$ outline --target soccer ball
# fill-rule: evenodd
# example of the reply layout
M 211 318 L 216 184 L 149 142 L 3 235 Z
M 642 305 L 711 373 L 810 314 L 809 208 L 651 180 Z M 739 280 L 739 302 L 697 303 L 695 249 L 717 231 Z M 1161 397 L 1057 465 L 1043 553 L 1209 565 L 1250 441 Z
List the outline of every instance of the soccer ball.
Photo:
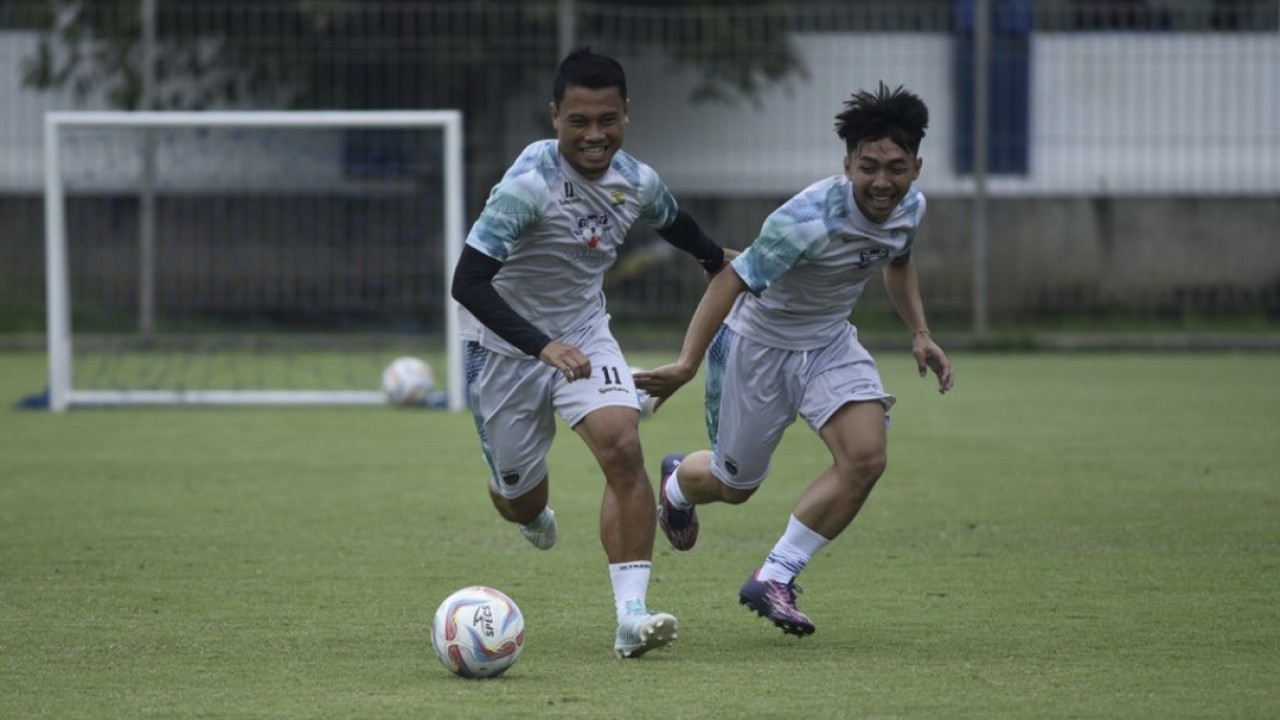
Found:
M 521 611 L 510 597 L 494 588 L 483 586 L 471 586 L 460 589 L 446 598 L 435 612 L 431 635 L 434 652 L 442 664 L 452 672 L 462 677 L 475 679 L 496 677 L 510 668 L 519 658 L 525 643 L 524 621 Z
M 642 418 L 650 416 L 653 412 L 654 399 L 650 394 L 643 390 L 637 388 L 636 393 L 639 404 L 640 413 Z M 632 366 L 628 369 L 633 375 L 638 372 L 642 372 L 644 369 L 637 366 Z
M 421 405 L 426 403 L 435 389 L 434 377 L 430 365 L 417 357 L 405 356 L 396 359 L 386 366 L 382 375 L 382 388 L 389 404 L 401 406 Z

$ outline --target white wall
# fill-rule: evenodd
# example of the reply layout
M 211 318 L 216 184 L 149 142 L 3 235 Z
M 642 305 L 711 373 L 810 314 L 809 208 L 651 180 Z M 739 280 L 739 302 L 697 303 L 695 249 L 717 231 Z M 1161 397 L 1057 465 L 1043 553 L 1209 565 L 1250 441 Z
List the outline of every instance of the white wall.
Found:
M 46 111 L 75 109 L 75 104 L 70 92 L 38 93 L 23 89 L 21 82 L 21 62 L 36 50 L 36 34 L 27 32 L 0 32 L 0 192 L 33 192 L 42 187 L 42 128 L 43 116 Z
M 1280 35 L 1041 34 L 1035 36 L 1032 49 L 1030 173 L 1025 177 L 991 176 L 991 192 L 1004 195 L 1107 194 L 1272 194 L 1280 192 Z M 873 87 L 882 79 L 891 86 L 902 84 L 918 93 L 930 107 L 931 125 L 920 151 L 925 163 L 919 184 L 925 191 L 943 195 L 969 192 L 971 181 L 952 172 L 954 145 L 950 37 L 933 34 L 856 35 L 806 34 L 796 40 L 811 77 L 765 94 L 762 108 L 695 105 L 684 102 L 693 80 L 652 56 L 628 60 L 632 123 L 628 148 L 656 167 L 672 188 L 687 193 L 787 194 L 839 169 L 843 147 L 832 130 L 833 117 L 853 90 Z
M 1087 46 L 1076 42 L 1077 35 L 1037 35 L 1034 48 L 1032 176 L 1025 183 L 1009 185 L 1010 191 L 1218 195 L 1280 193 L 1280 34 L 1191 35 L 1173 36 L 1149 33 L 1114 33 L 1091 36 Z
M 949 42 L 932 34 L 861 35 L 828 34 L 800 36 L 796 43 L 810 76 L 768 91 L 757 106 L 744 102 L 733 106 L 689 103 L 686 99 L 695 82 L 689 74 L 670 70 L 661 57 L 651 56 L 626 60 L 631 100 L 628 149 L 655 167 L 670 187 L 679 193 L 791 194 L 823 176 L 841 172 L 844 147 L 834 131 L 834 117 L 856 89 L 874 88 L 881 79 L 891 86 L 904 85 L 921 96 L 930 107 L 931 124 L 920 152 L 926 166 L 923 175 L 936 183 L 952 152 Z
M 1273 195 L 1280 192 L 1280 34 L 1271 34 L 1041 33 L 1034 37 L 1032 52 L 1030 174 L 1024 177 L 992 176 L 990 186 L 996 195 L 1114 194 Z M 839 172 L 842 148 L 832 129 L 834 115 L 853 90 L 874 87 L 879 80 L 905 85 L 920 94 L 930 106 L 932 123 L 921 150 L 925 163 L 919 186 L 935 195 L 955 195 L 970 192 L 969 180 L 952 172 L 953 126 L 950 36 L 935 34 L 808 34 L 795 38 L 810 76 L 766 92 L 757 106 L 747 101 L 735 106 L 689 103 L 694 77 L 655 54 L 626 59 L 632 102 L 628 149 L 656 167 L 674 191 L 697 194 L 787 195 L 822 176 Z M 20 86 L 20 62 L 36 47 L 32 33 L 0 33 L 0 192 L 37 192 L 42 185 L 41 119 L 44 111 L 75 107 L 69 93 L 37 94 Z M 536 118 L 548 102 L 541 85 L 510 104 L 509 157 L 545 130 Z

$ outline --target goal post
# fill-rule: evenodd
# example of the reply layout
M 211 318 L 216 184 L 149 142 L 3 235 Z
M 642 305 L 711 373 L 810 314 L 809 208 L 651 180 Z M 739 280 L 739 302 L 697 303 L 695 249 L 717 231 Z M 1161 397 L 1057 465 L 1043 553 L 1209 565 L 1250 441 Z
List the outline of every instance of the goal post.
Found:
M 448 289 L 464 238 L 463 119 L 459 110 L 417 111 L 215 111 L 193 112 L 61 111 L 44 115 L 45 219 L 49 408 L 56 412 L 83 406 L 150 405 L 359 405 L 384 403 L 378 365 L 421 348 L 421 314 L 435 312 L 443 317 L 429 319 L 443 363 L 444 404 L 455 411 L 465 407 L 457 306 Z M 105 308 L 119 306 L 137 314 L 138 292 L 111 292 L 121 285 L 140 284 L 146 294 L 151 282 L 139 279 L 138 263 L 155 264 L 154 273 L 166 274 L 165 258 L 182 256 L 183 274 L 162 282 L 156 313 L 164 315 L 167 302 L 186 313 L 142 330 L 99 320 Z M 120 239 L 121 207 L 144 191 L 168 200 L 163 251 L 150 261 L 134 240 Z M 138 363 L 114 358 L 103 382 L 86 377 L 76 346 L 103 346 L 105 335 L 152 361 L 163 355 L 171 367 L 132 371 L 145 380 L 120 381 L 121 367 Z M 91 256 L 98 297 L 77 300 L 76 248 Z M 156 146 L 155 133 L 174 133 L 171 142 L 159 142 L 156 187 L 146 187 L 138 148 Z M 69 242 L 68 205 L 88 195 L 98 200 L 92 212 L 79 213 L 76 226 L 94 242 Z M 194 379 L 181 373 L 222 352 L 234 358 Z M 336 371 L 343 379 L 322 378 L 323 373 L 348 363 L 331 355 L 354 354 L 357 347 L 366 367 Z M 111 138 L 69 149 L 69 134 L 98 133 Z M 407 266 L 439 265 L 402 286 Z M 277 357 L 261 361 L 244 358 L 265 348 Z M 245 251 L 257 237 L 276 247 Z M 83 334 L 72 324 L 90 316 Z M 308 257 L 313 239 L 326 245 Z M 252 380 L 234 376 L 250 365 Z M 187 241 L 201 250 L 183 251 Z M 199 303 L 187 298 L 198 290 Z

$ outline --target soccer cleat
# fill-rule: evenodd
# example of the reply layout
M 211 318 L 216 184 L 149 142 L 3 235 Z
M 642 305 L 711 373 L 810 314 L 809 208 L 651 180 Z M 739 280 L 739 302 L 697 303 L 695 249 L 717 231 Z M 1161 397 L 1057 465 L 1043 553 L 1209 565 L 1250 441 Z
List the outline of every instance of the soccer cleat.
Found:
M 677 637 L 678 625 L 676 618 L 669 613 L 652 613 L 642 608 L 638 607 L 631 610 L 619 621 L 615 643 L 615 653 L 618 658 L 639 658 L 648 651 L 664 647 L 675 641 Z
M 680 551 L 687 551 L 695 545 L 699 531 L 699 523 L 695 507 L 685 510 L 678 509 L 672 506 L 667 499 L 666 488 L 668 480 L 675 472 L 684 456 L 678 453 L 669 453 L 663 459 L 660 468 L 660 482 L 658 516 L 659 525 L 674 548 Z
M 815 627 L 810 618 L 796 607 L 795 598 L 800 589 L 793 581 L 784 584 L 776 581 L 759 581 L 754 573 L 740 589 L 740 603 L 759 615 L 768 619 L 785 633 L 802 637 L 814 633 Z
M 520 525 L 520 532 L 533 546 L 541 550 L 548 550 L 555 545 L 557 538 L 557 525 L 554 511 L 546 507 L 545 518 L 541 516 L 528 525 Z

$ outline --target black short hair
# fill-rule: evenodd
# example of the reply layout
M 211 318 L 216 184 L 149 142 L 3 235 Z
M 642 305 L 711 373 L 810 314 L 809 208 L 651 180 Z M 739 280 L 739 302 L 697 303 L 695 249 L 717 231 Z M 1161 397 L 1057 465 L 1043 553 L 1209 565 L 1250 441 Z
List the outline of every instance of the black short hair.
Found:
M 912 154 L 916 155 L 928 124 L 928 110 L 921 98 L 899 86 L 891 91 L 882 80 L 875 94 L 865 90 L 857 91 L 844 105 L 844 110 L 836 116 L 835 130 L 839 137 L 845 141 L 847 153 L 853 153 L 861 143 L 887 138 Z
M 575 86 L 597 89 L 617 87 L 623 100 L 627 99 L 627 87 L 625 73 L 620 63 L 611 57 L 593 53 L 589 46 L 584 46 L 571 51 L 561 62 L 553 82 L 553 100 L 557 105 L 563 101 L 566 87 Z

